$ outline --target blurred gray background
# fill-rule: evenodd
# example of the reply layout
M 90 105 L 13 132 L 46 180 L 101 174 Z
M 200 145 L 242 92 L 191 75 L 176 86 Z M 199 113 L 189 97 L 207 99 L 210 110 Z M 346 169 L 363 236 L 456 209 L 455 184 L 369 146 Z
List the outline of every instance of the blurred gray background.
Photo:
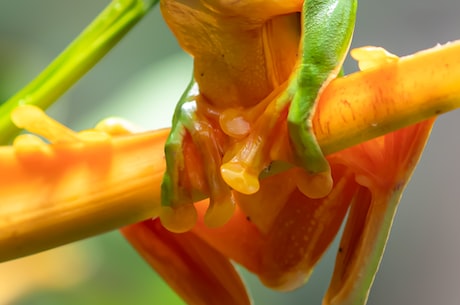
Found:
M 459 219 L 460 211 L 460 166 L 458 157 L 460 153 L 460 112 L 454 111 L 439 118 L 421 161 L 402 199 L 385 255 L 369 298 L 368 305 L 401 304 L 460 304 L 460 223 Z M 50 112 L 60 120 L 77 129 L 92 127 L 101 118 L 113 115 L 122 116 L 147 128 L 168 127 L 173 108 L 191 74 L 191 61 L 180 50 L 164 23 L 157 8 L 145 18 L 120 44 L 57 103 Z M 28 82 L 56 56 L 109 2 L 97 0 L 70 1 L 66 0 L 0 0 L 0 99 L 4 100 Z M 115 232 L 78 243 L 88 254 L 95 270 L 85 282 L 67 289 L 35 290 L 16 299 L 13 304 L 169 304 L 178 301 Z M 460 39 L 460 0 L 360 0 L 353 46 L 374 45 L 381 46 L 398 55 L 405 55 L 451 40 Z M 318 267 L 306 287 L 291 294 L 274 293 L 261 287 L 255 278 L 248 276 L 247 281 L 258 304 L 319 304 L 328 284 L 332 269 L 335 249 L 332 249 Z M 356 64 L 347 60 L 346 72 L 356 71 Z M 73 266 L 68 266 L 71 277 Z M 0 289 L 7 283 L 0 283 Z

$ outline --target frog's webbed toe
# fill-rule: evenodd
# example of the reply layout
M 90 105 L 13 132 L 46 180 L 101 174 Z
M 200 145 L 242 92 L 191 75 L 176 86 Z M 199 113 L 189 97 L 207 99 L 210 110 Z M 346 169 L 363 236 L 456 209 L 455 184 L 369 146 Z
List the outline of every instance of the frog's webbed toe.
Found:
M 260 104 L 266 106 L 263 110 L 260 105 L 256 108 L 244 110 L 240 117 L 247 117 L 254 120 L 250 123 L 245 121 L 242 128 L 233 128 L 233 130 L 241 130 L 250 129 L 244 137 L 233 136 L 231 148 L 226 151 L 221 169 L 222 176 L 226 183 L 239 192 L 245 194 L 254 194 L 260 189 L 259 176 L 266 171 L 271 171 L 272 163 L 281 161 L 281 166 L 286 167 L 285 162 L 289 163 L 293 166 L 298 166 L 304 169 L 303 171 L 296 171 L 299 190 L 310 198 L 320 198 L 326 196 L 332 188 L 332 180 L 328 163 L 318 146 L 311 147 L 311 143 L 317 144 L 313 134 L 310 135 L 305 122 L 305 126 L 301 126 L 299 130 L 292 130 L 289 126 L 289 117 L 293 99 L 297 93 L 290 93 L 285 86 L 281 86 Z M 302 137 L 300 142 L 295 143 L 294 134 L 301 132 Z M 222 126 L 223 131 L 229 128 Z
M 221 131 L 212 119 L 196 111 L 198 101 L 190 100 L 183 103 L 176 113 L 178 119 L 174 125 L 165 147 L 165 152 L 167 167 L 162 186 L 162 210 L 159 215 L 163 225 L 172 231 L 181 232 L 191 229 L 195 223 L 197 218 L 196 212 L 193 203 L 207 196 L 210 198 L 210 204 L 205 215 L 204 221 L 208 226 L 213 227 L 223 225 L 232 216 L 235 205 L 231 190 L 221 177 L 219 169 L 222 163 L 223 146 L 225 141 Z

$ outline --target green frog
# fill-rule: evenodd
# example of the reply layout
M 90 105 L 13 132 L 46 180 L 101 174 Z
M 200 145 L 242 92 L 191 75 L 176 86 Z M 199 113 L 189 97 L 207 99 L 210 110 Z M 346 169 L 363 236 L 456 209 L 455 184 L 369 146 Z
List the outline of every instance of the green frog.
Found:
M 246 194 L 256 193 L 259 188 L 259 174 L 271 166 L 273 161 L 281 160 L 302 168 L 298 178 L 298 188 L 306 195 L 313 198 L 325 197 L 332 187 L 330 168 L 316 140 L 311 123 L 318 97 L 327 84 L 339 74 L 353 35 L 357 4 L 357 0 L 179 0 L 161 0 L 160 4 L 163 16 L 182 48 L 194 58 L 193 79 L 180 100 L 175 111 L 171 132 L 165 146 L 167 168 L 162 185 L 162 206 L 160 217 L 164 226 L 175 232 L 186 231 L 194 225 L 197 216 L 193 203 L 203 197 L 209 196 L 210 204 L 205 217 L 206 224 L 213 227 L 222 225 L 230 218 L 235 207 L 234 191 Z

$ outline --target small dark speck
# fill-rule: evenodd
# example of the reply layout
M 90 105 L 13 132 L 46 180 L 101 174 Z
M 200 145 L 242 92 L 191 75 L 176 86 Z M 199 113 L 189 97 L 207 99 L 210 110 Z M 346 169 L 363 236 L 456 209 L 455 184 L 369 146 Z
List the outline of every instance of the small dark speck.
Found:
M 251 222 L 251 218 L 248 216 L 246 216 L 246 220 L 250 222 Z
M 272 165 L 272 162 L 269 163 L 269 164 L 264 170 L 265 173 L 269 173 L 271 169 Z
M 442 113 L 443 112 L 439 109 L 437 109 L 436 111 L 435 109 L 435 114 L 438 115 Z
M 341 247 L 339 247 L 338 250 L 339 253 L 342 253 L 343 252 L 343 248 Z
M 201 72 L 200 75 L 202 78 L 204 76 L 204 72 Z
M 399 182 L 394 186 L 393 190 L 394 192 L 398 192 L 400 189 L 404 187 L 404 183 L 403 182 Z

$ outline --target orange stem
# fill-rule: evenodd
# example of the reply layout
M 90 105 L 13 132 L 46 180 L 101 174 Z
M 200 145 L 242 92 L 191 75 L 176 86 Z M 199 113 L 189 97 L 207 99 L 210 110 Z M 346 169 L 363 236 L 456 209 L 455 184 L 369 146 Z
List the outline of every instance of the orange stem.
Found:
M 167 134 L 167 129 L 134 135 L 113 137 L 111 141 L 102 144 L 74 143 L 45 145 L 38 150 L 13 147 L 0 147 L 0 250 L 0 262 L 31 254 L 111 230 L 156 216 L 156 208 L 160 203 L 160 184 L 165 166 L 163 152 L 163 147 Z M 333 81 L 323 92 L 314 122 L 314 127 L 319 143 L 326 154 L 331 153 L 400 128 L 460 107 L 460 41 L 451 44 L 431 49 L 370 70 L 356 73 Z

